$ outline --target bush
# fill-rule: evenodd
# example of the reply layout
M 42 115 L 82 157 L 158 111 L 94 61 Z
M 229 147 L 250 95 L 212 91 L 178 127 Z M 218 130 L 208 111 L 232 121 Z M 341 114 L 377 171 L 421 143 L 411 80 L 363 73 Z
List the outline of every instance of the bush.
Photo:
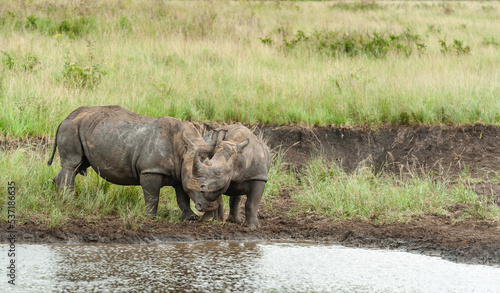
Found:
M 79 17 L 68 18 L 58 21 L 53 20 L 47 17 L 39 17 L 32 15 L 27 16 L 24 24 L 24 28 L 32 30 L 37 31 L 44 34 L 51 35 L 58 34 L 58 33 L 67 35 L 72 38 L 80 37 L 87 33 L 91 32 L 95 27 L 95 21 L 91 18 L 83 16 Z
M 383 8 L 377 3 L 373 0 L 371 1 L 361 0 L 363 1 L 359 1 L 350 3 L 342 2 L 338 2 L 330 6 L 330 9 L 336 9 L 349 11 L 368 10 L 375 10 Z
M 92 42 L 88 41 L 88 47 L 89 53 L 88 58 L 86 62 L 74 62 L 66 61 L 64 65 L 63 72 L 63 76 L 65 81 L 69 86 L 74 87 L 80 88 L 91 89 L 95 88 L 100 82 L 103 76 L 107 74 L 107 72 L 101 64 L 95 62 L 92 52 L 93 48 Z
M 11 53 L 7 52 L 1 51 L 4 55 L 2 61 L 3 65 L 8 69 L 12 70 L 23 69 L 26 71 L 33 71 L 36 66 L 39 62 L 38 57 L 31 52 L 24 54 L 20 54 L 20 52 Z
M 441 52 L 444 54 L 448 54 L 450 53 L 458 55 L 464 55 L 469 54 L 471 50 L 469 46 L 464 46 L 462 41 L 455 39 L 454 40 L 453 45 L 449 46 L 448 45 L 446 41 L 447 40 L 441 39 L 439 41 L 441 48 Z
M 283 34 L 275 38 L 282 38 L 282 48 L 289 50 L 302 46 L 318 52 L 337 57 L 343 56 L 352 57 L 362 55 L 366 55 L 376 58 L 382 58 L 391 52 L 394 53 L 409 56 L 416 50 L 421 54 L 427 47 L 421 40 L 419 35 L 411 33 L 410 29 L 398 34 L 394 34 L 386 32 L 382 33 L 364 33 L 356 31 L 349 32 L 331 31 L 317 31 L 308 36 L 304 32 L 300 30 L 289 39 Z M 273 36 L 269 35 L 264 38 L 260 38 L 263 44 L 270 45 L 279 41 L 273 41 Z

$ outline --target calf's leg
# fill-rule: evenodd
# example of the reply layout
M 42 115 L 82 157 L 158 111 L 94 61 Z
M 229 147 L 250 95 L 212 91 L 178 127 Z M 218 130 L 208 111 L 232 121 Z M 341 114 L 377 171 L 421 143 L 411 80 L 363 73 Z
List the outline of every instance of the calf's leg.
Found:
M 241 216 L 239 210 L 239 204 L 241 200 L 242 196 L 241 195 L 237 195 L 235 196 L 230 196 L 229 201 L 230 210 L 229 214 L 228 221 L 235 223 L 241 223 L 242 221 Z
M 264 181 L 256 181 L 258 180 L 252 182 L 249 191 L 247 195 L 247 200 L 245 204 L 245 216 L 246 216 L 244 224 L 246 226 L 253 230 L 259 227 L 258 219 L 257 219 L 259 203 L 260 203 L 265 186 L 266 182 Z

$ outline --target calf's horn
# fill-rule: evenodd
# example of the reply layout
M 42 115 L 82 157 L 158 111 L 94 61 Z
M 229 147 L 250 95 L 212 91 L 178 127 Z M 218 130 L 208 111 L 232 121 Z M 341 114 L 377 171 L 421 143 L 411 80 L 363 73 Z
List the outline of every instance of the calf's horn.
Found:
M 226 135 L 227 130 L 219 130 L 217 134 L 217 141 L 216 146 L 220 144 L 224 139 Z
M 197 149 L 194 157 L 193 164 L 193 174 L 197 176 L 199 176 L 201 173 L 204 167 L 203 163 L 201 162 L 199 156 L 200 158 L 200 149 Z

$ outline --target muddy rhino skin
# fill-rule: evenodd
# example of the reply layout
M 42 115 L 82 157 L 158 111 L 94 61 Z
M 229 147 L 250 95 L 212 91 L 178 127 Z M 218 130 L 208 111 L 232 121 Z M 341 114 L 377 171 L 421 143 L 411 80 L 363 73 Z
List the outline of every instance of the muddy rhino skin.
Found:
M 207 144 L 193 125 L 170 117 L 151 118 L 137 114 L 119 106 L 91 106 L 77 108 L 58 126 L 53 152 L 48 164 L 52 163 L 56 149 L 58 147 L 62 170 L 52 179 L 58 189 L 66 188 L 70 193 L 74 191 L 75 178 L 77 174 L 86 175 L 87 168 L 91 167 L 103 178 L 112 183 L 122 185 L 141 185 L 144 195 L 147 212 L 154 217 L 157 212 L 160 188 L 164 186 L 171 186 L 175 188 L 178 205 L 182 211 L 181 220 L 196 217 L 189 206 L 189 198 L 193 200 L 197 209 L 204 210 L 212 210 L 218 206 L 214 203 L 207 201 L 201 193 L 187 188 L 187 183 L 192 177 L 193 158 L 195 153 L 212 153 L 216 140 L 215 136 L 212 144 Z
M 245 225 L 255 230 L 259 225 L 257 217 L 259 204 L 263 194 L 271 162 L 269 150 L 263 141 L 256 136 L 246 127 L 238 123 L 220 127 L 213 131 L 219 135 L 213 157 L 202 161 L 199 156 L 195 156 L 194 169 L 193 186 L 200 186 L 202 190 L 223 190 L 222 194 L 229 195 L 230 212 L 228 220 L 237 223 L 242 222 L 238 207 L 242 195 L 247 195 L 245 206 Z M 204 214 L 203 219 L 208 219 L 212 216 L 218 220 L 222 220 L 223 214 L 223 209 L 221 197 L 206 197 L 208 201 L 218 200 L 219 206 L 215 212 L 208 212 Z M 208 141 L 214 134 L 210 132 L 203 137 Z

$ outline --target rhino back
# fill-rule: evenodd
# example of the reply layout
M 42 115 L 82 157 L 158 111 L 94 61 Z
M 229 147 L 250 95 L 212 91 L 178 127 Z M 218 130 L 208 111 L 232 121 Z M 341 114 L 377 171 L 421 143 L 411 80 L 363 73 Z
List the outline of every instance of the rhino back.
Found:
M 102 107 L 88 107 L 75 116 L 72 123 L 77 123 L 79 127 L 78 131 L 83 150 L 92 168 L 104 178 L 112 183 L 124 185 L 140 185 L 139 178 L 140 174 L 147 173 L 154 173 L 163 174 L 175 181 L 176 170 L 174 161 L 173 130 L 180 121 L 169 117 L 155 118 L 146 117 L 117 106 L 106 106 Z
M 236 163 L 235 176 L 232 181 L 240 182 L 244 182 L 252 180 L 258 180 L 267 181 L 267 177 L 271 163 L 271 159 L 269 150 L 265 143 L 246 127 L 238 123 L 219 128 L 227 131 L 226 135 L 224 140 L 233 142 L 238 144 L 244 142 L 248 137 L 249 141 L 248 146 L 244 148 L 243 152 L 239 155 Z

